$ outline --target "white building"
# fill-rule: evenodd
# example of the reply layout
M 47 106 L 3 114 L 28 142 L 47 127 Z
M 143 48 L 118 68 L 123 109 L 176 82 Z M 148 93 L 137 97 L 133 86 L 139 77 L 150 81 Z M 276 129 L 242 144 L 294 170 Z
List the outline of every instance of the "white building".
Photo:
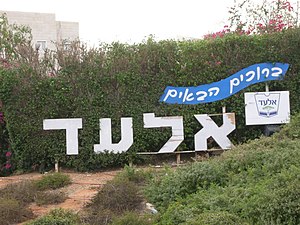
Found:
M 12 11 L 0 11 L 0 15 L 1 14 L 5 13 L 8 20 L 9 24 L 15 24 L 29 26 L 31 30 L 33 41 L 34 46 L 40 50 L 38 51 L 42 51 L 47 48 L 55 51 L 55 43 L 69 42 L 75 40 L 79 39 L 79 22 L 72 22 L 56 21 L 55 14 L 47 13 L 22 12 Z

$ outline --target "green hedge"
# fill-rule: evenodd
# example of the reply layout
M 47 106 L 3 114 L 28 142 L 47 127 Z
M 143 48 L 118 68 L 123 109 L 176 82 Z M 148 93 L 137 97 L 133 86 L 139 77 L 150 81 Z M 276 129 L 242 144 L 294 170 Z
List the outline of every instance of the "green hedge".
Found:
M 170 85 L 179 86 L 195 86 L 221 80 L 244 68 L 256 63 L 269 62 L 281 62 L 291 64 L 284 81 L 270 82 L 270 90 L 290 90 L 290 96 L 292 113 L 298 112 L 300 107 L 298 98 L 300 93 L 299 84 L 300 78 L 298 74 L 300 70 L 300 30 L 296 29 L 264 36 L 242 36 L 230 35 L 212 40 L 184 41 L 161 41 L 157 42 L 150 38 L 143 43 L 132 45 L 118 43 L 104 44 L 94 49 L 88 49 L 83 46 L 74 45 L 68 52 L 60 51 L 53 55 L 60 66 L 56 76 L 48 76 L 44 74 L 45 63 L 51 64 L 50 57 L 39 64 L 23 62 L 9 69 L 0 67 L 0 98 L 3 104 L 4 111 L 16 168 L 26 170 L 41 165 L 46 166 L 53 165 L 57 158 L 63 165 L 81 170 L 92 170 L 112 166 L 119 166 L 133 159 L 137 159 L 135 152 L 158 151 L 169 138 L 171 133 L 170 128 L 156 129 L 143 129 L 143 113 L 153 112 L 157 116 L 184 116 L 185 141 L 179 146 L 179 150 L 189 150 L 194 149 L 194 135 L 202 127 L 192 115 L 206 113 L 221 113 L 223 105 L 227 107 L 227 112 L 236 112 L 237 129 L 229 137 L 235 143 L 240 143 L 257 137 L 262 134 L 262 126 L 251 126 L 245 127 L 244 116 L 244 102 L 243 91 L 225 100 L 203 105 L 169 105 L 158 102 L 166 86 Z M 93 145 L 99 143 L 99 118 L 112 118 L 113 141 L 117 142 L 120 138 L 120 117 L 133 117 L 134 143 L 127 154 L 94 154 Z M 83 118 L 83 129 L 79 131 L 79 156 L 66 156 L 65 131 L 43 131 L 43 120 L 52 118 Z M 264 84 L 257 84 L 246 89 L 245 91 L 264 91 Z
M 262 225 L 266 224 L 279 225 L 295 225 L 300 223 L 299 211 L 300 207 L 300 181 L 299 177 L 300 167 L 300 154 L 299 150 L 300 144 L 299 138 L 293 135 L 299 133 L 300 114 L 292 118 L 292 124 L 285 127 L 283 131 L 271 137 L 264 137 L 236 147 L 234 151 L 228 151 L 221 156 L 207 161 L 194 163 L 173 171 L 169 171 L 161 176 L 155 177 L 145 190 L 148 201 L 155 205 L 160 214 L 159 224 L 167 225 L 184 224 L 253 224 Z

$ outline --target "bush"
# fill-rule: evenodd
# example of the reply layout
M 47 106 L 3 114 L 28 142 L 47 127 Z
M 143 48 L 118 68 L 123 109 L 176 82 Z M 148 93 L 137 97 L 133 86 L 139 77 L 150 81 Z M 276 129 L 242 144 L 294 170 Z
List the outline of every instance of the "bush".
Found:
M 83 223 L 96 225 L 101 224 L 105 225 L 111 223 L 112 219 L 126 212 L 131 211 L 136 211 L 141 208 L 143 199 L 140 193 L 139 194 L 140 190 L 137 183 L 135 183 L 129 180 L 129 179 L 137 176 L 131 174 L 132 171 L 131 168 L 124 171 L 112 180 L 108 182 L 103 186 L 92 200 L 87 206 L 83 212 L 82 219 Z M 137 180 L 140 181 L 140 179 Z
M 233 215 L 247 223 L 261 225 L 265 224 L 280 225 L 296 225 L 300 223 L 299 208 L 300 210 L 300 184 L 299 180 L 300 168 L 300 142 L 295 136 L 299 131 L 298 120 L 296 119 L 279 133 L 271 137 L 251 141 L 225 153 L 221 156 L 205 162 L 195 163 L 184 168 L 179 168 L 175 172 L 166 174 L 158 178 L 146 189 L 146 193 L 150 202 L 159 207 L 159 212 L 161 213 L 160 224 L 166 225 L 184 224 L 193 221 L 193 222 L 200 221 L 199 215 L 205 216 L 205 220 L 211 218 L 214 212 L 222 212 L 219 216 L 224 216 L 224 212 L 228 212 L 230 216 Z
M 191 221 L 189 221 L 185 224 L 188 225 L 232 225 L 246 225 L 246 223 L 242 222 L 242 221 L 238 216 L 231 214 L 227 212 L 208 212 L 200 214 L 198 217 L 197 217 Z
M 36 195 L 35 199 L 35 203 L 40 206 L 41 205 L 58 204 L 64 202 L 67 198 L 66 194 L 64 192 L 58 191 L 46 191 L 44 192 L 38 192 Z
M 139 188 L 132 182 L 125 179 L 114 179 L 114 180 L 107 182 L 96 195 L 92 202 L 89 206 L 97 211 L 100 208 L 104 208 L 116 213 L 121 213 L 127 211 L 135 210 L 140 207 L 142 202 L 142 198 L 139 192 Z
M 72 47 L 72 51 L 55 52 L 48 57 L 43 58 L 41 64 L 29 51 L 25 54 L 18 54 L 18 48 L 12 48 L 11 56 L 18 56 L 19 61 L 8 62 L 9 68 L 0 66 L 0 99 L 3 104 L 3 109 L 8 126 L 9 140 L 11 140 L 11 149 L 14 154 L 12 160 L 16 169 L 30 170 L 34 166 L 45 165 L 45 169 L 58 159 L 61 165 L 81 170 L 93 170 L 108 167 L 122 166 L 135 157 L 138 151 L 156 151 L 168 140 L 171 132 L 169 128 L 145 129 L 142 114 L 146 112 L 154 112 L 158 116 L 184 116 L 185 139 L 178 150 L 194 149 L 194 136 L 201 126 L 194 118 L 194 114 L 215 114 L 221 111 L 222 106 L 226 105 L 227 111 L 236 113 L 237 129 L 229 137 L 235 144 L 259 137 L 262 133 L 262 126 L 245 126 L 243 93 L 247 91 L 257 92 L 264 89 L 264 84 L 258 84 L 250 87 L 231 97 L 218 102 L 206 104 L 201 107 L 197 105 L 169 105 L 158 102 L 166 86 L 195 86 L 219 81 L 240 70 L 255 63 L 268 62 L 281 62 L 291 64 L 290 68 L 283 81 L 270 82 L 270 90 L 290 90 L 291 115 L 300 111 L 299 97 L 300 93 L 299 85 L 300 55 L 298 49 L 300 45 L 300 29 L 290 29 L 272 35 L 250 36 L 227 35 L 223 38 L 212 40 L 182 41 L 161 41 L 157 42 L 150 38 L 142 43 L 131 45 L 118 43 L 104 44 L 97 49 L 88 50 L 85 46 Z M 93 145 L 99 142 L 99 118 L 112 118 L 113 142 L 120 140 L 120 116 L 133 116 L 134 143 L 130 148 L 130 153 L 114 154 L 94 154 Z M 58 118 L 79 118 L 84 119 L 84 128 L 79 131 L 79 156 L 66 156 L 65 130 L 45 131 L 41 130 L 43 119 Z M 11 40 L 21 40 L 12 35 L 26 36 L 12 31 L 7 31 L 11 36 L 3 41 L 3 45 L 11 46 Z M 0 153 L 0 161 L 4 163 L 4 155 Z M 48 76 L 49 71 L 55 72 L 54 76 Z M 23 46 L 26 40 L 17 44 Z M 148 93 L 146 99 L 144 93 Z
M 0 196 L 3 197 L 16 200 L 22 205 L 26 205 L 29 203 L 33 202 L 37 191 L 37 189 L 33 182 L 29 181 L 24 181 L 14 184 L 10 184 L 5 187 L 6 188 L 0 189 Z
M 153 171 L 149 170 L 150 169 L 144 170 L 146 169 L 140 169 L 133 166 L 131 166 L 125 165 L 124 169 L 119 173 L 117 175 L 117 179 L 126 179 L 131 182 L 133 182 L 139 185 L 142 185 L 150 181 L 153 176 Z
M 52 173 L 54 174 L 49 174 L 45 175 L 40 179 L 35 182 L 36 187 L 40 190 L 57 189 L 65 186 L 71 184 L 71 179 L 69 175 L 61 173 Z
M 123 215 L 119 217 L 114 218 L 112 221 L 111 225 L 152 225 L 154 221 L 149 216 L 141 215 L 132 212 L 128 212 Z
M 23 206 L 15 199 L 6 198 L 1 197 L 0 200 L 0 225 L 9 225 L 14 224 L 33 218 L 33 216 L 32 212 L 27 209 Z
M 277 138 L 281 138 L 286 137 L 292 139 L 299 139 L 300 135 L 300 131 L 299 127 L 300 121 L 300 113 L 297 114 L 291 117 L 292 122 L 288 124 L 283 127 L 280 133 L 276 133 L 275 135 Z
M 199 188 L 203 188 L 205 189 L 209 187 L 211 183 L 218 184 L 222 186 L 226 183 L 227 177 L 225 171 L 221 169 L 217 162 L 210 160 L 204 162 L 198 163 L 194 163 L 186 167 L 179 168 L 175 171 L 170 171 L 162 176 L 161 178 L 154 179 L 152 184 L 148 186 L 145 190 L 145 195 L 148 197 L 149 201 L 159 208 L 159 211 L 166 209 L 168 204 L 180 197 L 184 197 L 190 194 L 195 192 Z
M 116 214 L 108 209 L 103 208 L 100 205 L 98 209 L 93 209 L 89 208 L 84 210 L 84 212 L 81 212 L 80 218 L 82 223 L 88 225 L 107 225 L 111 224 L 112 218 L 116 216 Z
M 51 211 L 49 211 L 51 212 L 47 215 L 25 224 L 28 225 L 53 225 L 75 225 L 80 224 L 80 220 L 78 216 L 78 215 L 71 211 L 59 208 Z

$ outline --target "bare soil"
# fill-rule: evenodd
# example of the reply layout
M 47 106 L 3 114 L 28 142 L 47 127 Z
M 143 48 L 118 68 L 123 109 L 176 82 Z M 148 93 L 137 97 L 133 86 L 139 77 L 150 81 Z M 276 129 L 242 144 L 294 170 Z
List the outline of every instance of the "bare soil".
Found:
M 68 197 L 65 202 L 59 204 L 51 205 L 39 206 L 34 203 L 32 203 L 29 207 L 32 211 L 37 217 L 47 214 L 51 210 L 55 208 L 60 208 L 69 209 L 78 212 L 91 200 L 102 186 L 108 181 L 113 179 L 114 177 L 121 170 L 112 170 L 114 171 L 109 171 L 93 173 L 86 173 L 64 172 L 64 173 L 69 175 L 72 180 L 72 184 L 62 188 L 60 190 L 66 193 Z M 41 178 L 44 174 L 36 173 L 32 173 L 28 174 L 17 175 L 8 177 L 0 177 L 0 188 L 4 187 L 9 184 L 27 180 L 32 180 Z

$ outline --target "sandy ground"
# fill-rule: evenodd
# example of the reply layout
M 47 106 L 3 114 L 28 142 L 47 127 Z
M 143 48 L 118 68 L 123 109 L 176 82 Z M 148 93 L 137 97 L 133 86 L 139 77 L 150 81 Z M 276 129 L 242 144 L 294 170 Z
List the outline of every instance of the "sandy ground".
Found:
M 58 208 L 70 209 L 76 212 L 80 211 L 93 197 L 102 186 L 108 181 L 113 179 L 114 177 L 120 170 L 116 170 L 112 171 L 92 173 L 85 173 L 63 172 L 71 176 L 72 184 L 65 187 L 60 190 L 66 193 L 68 197 L 66 201 L 62 203 L 54 205 L 38 206 L 34 203 L 29 206 L 33 213 L 37 216 L 41 216 L 47 214 L 51 209 Z M 27 180 L 31 180 L 41 178 L 43 175 L 39 173 L 32 173 L 26 174 L 13 176 L 9 177 L 0 177 L 0 189 L 8 184 L 14 183 Z

